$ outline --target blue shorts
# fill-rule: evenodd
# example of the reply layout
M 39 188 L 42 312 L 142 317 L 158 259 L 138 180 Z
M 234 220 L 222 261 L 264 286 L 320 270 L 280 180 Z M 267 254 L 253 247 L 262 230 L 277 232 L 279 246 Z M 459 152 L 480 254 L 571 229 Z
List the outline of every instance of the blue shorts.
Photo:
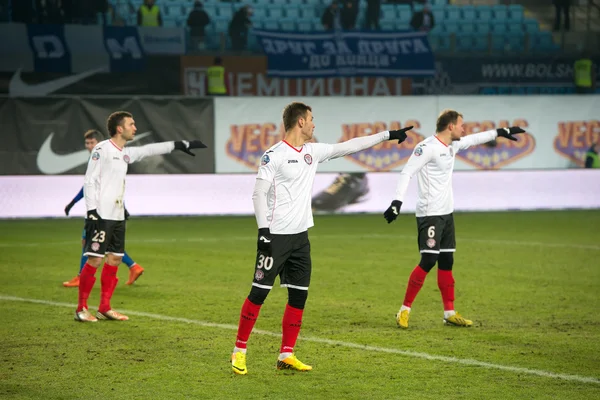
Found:
M 82 234 L 82 239 L 85 239 L 86 237 L 86 232 L 84 227 Z

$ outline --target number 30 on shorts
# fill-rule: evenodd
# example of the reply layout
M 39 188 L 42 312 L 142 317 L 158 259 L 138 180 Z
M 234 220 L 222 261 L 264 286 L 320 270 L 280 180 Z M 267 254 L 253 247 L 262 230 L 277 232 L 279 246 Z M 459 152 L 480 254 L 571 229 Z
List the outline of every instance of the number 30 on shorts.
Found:
M 258 258 L 257 268 L 259 269 L 263 268 L 268 271 L 272 268 L 273 264 L 273 257 L 267 256 L 269 257 L 266 257 L 262 254 L 260 254 Z

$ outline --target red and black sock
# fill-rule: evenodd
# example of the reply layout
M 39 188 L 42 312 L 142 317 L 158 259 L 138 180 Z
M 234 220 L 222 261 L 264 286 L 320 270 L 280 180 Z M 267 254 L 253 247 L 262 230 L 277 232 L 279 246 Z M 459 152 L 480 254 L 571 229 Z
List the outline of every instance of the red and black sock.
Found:
M 238 331 L 235 346 L 240 349 L 247 349 L 247 342 L 254 326 L 259 315 L 261 305 L 253 304 L 247 297 L 241 309 L 240 319 L 238 327 Z
M 92 290 L 96 280 L 95 275 L 97 269 L 86 262 L 80 274 L 80 282 L 78 290 L 78 303 L 77 312 L 81 311 L 84 308 L 88 309 L 87 301 Z
M 286 306 L 282 321 L 282 342 L 280 350 L 280 353 L 292 353 L 297 340 L 302 323 L 303 309 L 300 309 L 292 307 L 287 303 Z
M 428 273 L 418 265 L 417 265 L 412 272 L 409 278 L 408 284 L 404 300 L 403 305 L 407 307 L 411 307 L 413 302 L 423 285 L 425 279 Z

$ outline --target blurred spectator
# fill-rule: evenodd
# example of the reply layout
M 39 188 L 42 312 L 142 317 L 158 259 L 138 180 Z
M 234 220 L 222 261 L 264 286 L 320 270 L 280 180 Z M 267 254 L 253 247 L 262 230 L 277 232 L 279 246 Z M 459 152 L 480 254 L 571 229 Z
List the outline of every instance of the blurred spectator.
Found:
M 227 83 L 225 69 L 222 65 L 222 61 L 221 57 L 215 57 L 214 61 L 212 66 L 207 68 L 206 75 L 206 91 L 207 95 L 212 96 L 223 96 L 227 95 L 229 91 Z
M 60 0 L 36 0 L 37 23 L 44 24 L 60 24 L 64 23 L 63 14 L 60 2 Z
M 252 7 L 245 5 L 234 14 L 229 26 L 228 32 L 232 42 L 232 46 L 234 50 L 240 51 L 245 49 L 247 44 L 248 31 L 251 25 L 250 17 L 253 12 Z
M 93 25 L 97 24 L 97 8 L 96 0 L 73 0 L 73 4 L 74 8 L 73 13 L 73 23 L 87 25 Z
M 576 89 L 576 93 L 583 94 L 595 93 L 596 79 L 596 67 L 590 57 L 586 53 L 574 62 L 574 82 Z
M 210 23 L 210 19 L 201 2 L 197 0 L 194 4 L 194 8 L 190 13 L 187 20 L 187 25 L 190 29 L 190 36 L 192 49 L 195 51 L 205 49 L 205 44 L 204 40 L 205 36 L 205 27 Z
M 341 11 L 341 25 L 343 30 L 353 30 L 356 26 L 356 22 L 358 13 L 357 8 L 352 0 L 346 0 Z
M 600 138 L 599 136 L 598 143 L 593 144 L 590 148 L 589 148 L 587 153 L 586 154 L 585 164 L 585 168 L 600 168 L 600 157 L 599 153 L 600 149 Z
M 434 17 L 430 9 L 429 5 L 426 4 L 422 11 L 418 11 L 413 14 L 410 24 L 414 30 L 419 31 L 430 31 L 434 27 L 435 23 Z
M 564 30 L 569 32 L 570 26 L 570 18 L 569 14 L 571 2 L 571 0 L 552 0 L 555 7 L 555 16 L 554 31 L 560 31 L 561 23 L 561 15 L 564 14 Z
M 366 29 L 372 29 L 379 30 L 380 28 L 379 24 L 381 5 L 381 0 L 367 0 L 367 6 L 365 26 Z
M 12 22 L 24 23 L 29 24 L 33 23 L 34 19 L 34 10 L 33 1 L 27 0 L 23 0 L 19 1 L 12 1 Z
M 137 22 L 138 26 L 151 27 L 157 27 L 163 25 L 162 16 L 160 10 L 160 8 L 156 5 L 154 0 L 144 0 L 144 4 L 141 5 L 138 11 Z
M 323 26 L 325 30 L 341 29 L 342 25 L 340 19 L 340 11 L 338 7 L 338 3 L 334 0 L 324 11 L 321 20 Z

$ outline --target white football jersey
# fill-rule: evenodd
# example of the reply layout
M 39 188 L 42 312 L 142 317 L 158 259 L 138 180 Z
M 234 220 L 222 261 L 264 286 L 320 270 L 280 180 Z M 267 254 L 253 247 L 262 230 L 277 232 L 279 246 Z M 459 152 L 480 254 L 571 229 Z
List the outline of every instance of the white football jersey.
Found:
M 418 144 L 401 172 L 396 192 L 396 200 L 403 201 L 411 177 L 417 174 L 418 196 L 416 210 L 416 217 L 444 215 L 451 214 L 454 210 L 452 183 L 452 174 L 454 167 L 456 153 L 467 148 L 494 140 L 497 136 L 496 129 L 466 136 L 457 141 L 453 141 L 449 147 L 435 136 L 430 136 Z
M 337 158 L 371 147 L 389 138 L 389 132 L 385 131 L 373 135 L 357 138 L 337 144 L 305 143 L 301 148 L 296 148 L 284 141 L 277 143 L 264 153 L 258 171 L 257 178 L 270 182 L 271 186 L 267 195 L 267 203 L 268 209 L 267 216 L 270 232 L 274 234 L 294 234 L 303 232 L 314 225 L 311 204 L 313 183 L 317 170 L 318 163 Z
M 149 156 L 170 153 L 174 148 L 174 142 L 165 142 L 136 147 L 128 147 L 120 148 L 110 139 L 98 143 L 93 149 L 89 160 L 84 182 L 84 192 L 87 211 L 96 209 L 101 219 L 112 220 L 124 220 L 124 209 L 125 179 L 129 164 L 139 161 Z

